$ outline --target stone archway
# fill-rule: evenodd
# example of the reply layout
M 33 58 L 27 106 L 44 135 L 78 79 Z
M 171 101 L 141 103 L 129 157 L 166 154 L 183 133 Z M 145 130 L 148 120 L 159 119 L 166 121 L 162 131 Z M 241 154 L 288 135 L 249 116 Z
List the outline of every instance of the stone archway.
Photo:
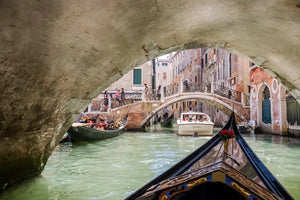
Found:
M 260 129 L 267 132 L 272 132 L 272 123 L 271 125 L 273 115 L 272 114 L 272 99 L 271 90 L 267 83 L 263 83 L 265 84 L 261 84 L 258 90 L 257 97 L 257 102 L 258 100 L 257 107 L 258 111 L 256 112 L 258 113 L 257 118 L 258 127 L 262 128 Z
M 40 174 L 57 143 L 79 112 L 83 110 L 93 98 L 109 85 L 131 69 L 155 57 L 169 52 L 191 48 L 221 48 L 243 56 L 265 69 L 283 83 L 300 103 L 300 58 L 297 50 L 300 45 L 299 36 L 299 3 L 294 0 L 271 1 L 267 3 L 257 0 L 250 1 L 238 0 L 217 2 L 206 0 L 198 4 L 193 1 L 138 1 L 134 0 L 114 1 L 74 1 L 70 3 L 66 1 L 21 1 L 2 0 L 0 10 L 1 15 L 0 68 L 0 100 L 0 190 L 15 182 Z

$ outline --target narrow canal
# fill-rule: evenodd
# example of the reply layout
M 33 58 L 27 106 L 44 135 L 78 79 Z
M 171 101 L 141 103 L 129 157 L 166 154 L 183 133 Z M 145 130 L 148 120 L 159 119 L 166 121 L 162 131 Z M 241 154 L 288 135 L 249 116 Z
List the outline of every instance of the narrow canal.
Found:
M 110 200 L 116 200 L 123 199 L 157 175 L 163 172 L 207 141 L 211 137 L 197 137 L 179 136 L 171 130 L 152 129 L 147 132 L 127 132 L 120 136 L 107 140 L 90 143 L 73 144 L 73 146 L 59 146 L 50 158 L 41 176 L 27 181 L 3 193 L 0 199 L 5 200 L 19 199 L 26 200 L 41 200 L 45 199 L 54 200 L 60 199 L 67 200 L 103 199 Z M 296 199 L 300 199 L 300 167 L 299 163 L 300 153 L 300 139 L 295 139 L 262 134 L 263 135 L 244 135 L 244 137 L 251 147 L 270 170 L 292 195 Z

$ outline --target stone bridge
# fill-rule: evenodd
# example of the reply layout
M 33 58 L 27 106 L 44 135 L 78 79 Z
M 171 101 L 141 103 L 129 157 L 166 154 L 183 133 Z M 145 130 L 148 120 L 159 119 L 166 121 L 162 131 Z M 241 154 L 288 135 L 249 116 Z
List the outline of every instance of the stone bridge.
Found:
M 158 56 L 175 51 L 196 48 L 220 48 L 245 57 L 258 66 L 262 67 L 279 80 L 300 103 L 300 59 L 299 52 L 300 4 L 298 0 L 262 1 L 258 0 L 248 1 L 241 0 L 221 1 L 213 1 L 205 0 L 200 3 L 191 0 L 183 1 L 166 0 L 162 1 L 138 1 L 134 0 L 112 1 L 66 1 L 22 1 L 2 0 L 0 8 L 1 17 L 0 64 L 0 100 L 0 191 L 12 184 L 40 174 L 53 150 L 65 132 L 76 118 L 79 112 L 85 109 L 92 99 L 124 74 L 135 67 Z M 140 107 L 146 107 L 144 102 Z
M 145 125 L 156 113 L 160 111 L 164 108 L 175 103 L 188 100 L 193 100 L 198 101 L 209 104 L 215 107 L 221 111 L 225 114 L 229 116 L 232 111 L 235 111 L 237 122 L 249 121 L 250 117 L 250 111 L 249 106 L 245 106 L 243 103 L 232 100 L 213 93 L 193 92 L 188 93 L 178 93 L 171 96 L 165 98 L 161 101 L 142 101 L 112 109 L 107 113 L 87 113 L 90 115 L 100 114 L 100 116 L 105 117 L 122 117 L 128 114 L 128 124 L 127 126 L 128 130 L 135 130 L 142 129 Z

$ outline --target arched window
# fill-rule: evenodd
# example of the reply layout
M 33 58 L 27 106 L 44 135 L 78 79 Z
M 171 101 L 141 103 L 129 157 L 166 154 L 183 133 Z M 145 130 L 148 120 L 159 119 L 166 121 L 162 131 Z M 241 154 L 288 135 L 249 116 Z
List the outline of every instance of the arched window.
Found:
M 266 86 L 264 90 L 263 91 L 262 111 L 262 118 L 263 122 L 267 124 L 272 122 L 271 117 L 271 106 L 270 95 L 270 91 L 268 87 Z
M 270 99 L 270 91 L 267 86 L 266 88 L 265 86 L 264 92 L 263 90 L 263 95 L 264 99 Z

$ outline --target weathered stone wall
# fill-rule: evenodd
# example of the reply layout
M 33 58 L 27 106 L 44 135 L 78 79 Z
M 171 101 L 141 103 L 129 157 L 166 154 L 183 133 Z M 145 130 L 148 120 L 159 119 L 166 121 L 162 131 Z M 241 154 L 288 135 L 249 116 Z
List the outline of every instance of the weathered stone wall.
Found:
M 33 1 L 1 0 L 0 13 L 0 91 L 0 184 L 1 188 L 20 180 L 39 174 L 43 169 L 49 156 L 59 140 L 80 111 L 84 110 L 91 100 L 114 81 L 133 68 L 157 56 L 173 51 L 188 48 L 222 48 L 244 56 L 266 69 L 280 80 L 295 97 L 300 101 L 300 93 L 299 20 L 300 22 L 299 2 L 295 0 L 267 1 L 254 0 L 250 1 L 239 0 L 225 1 L 217 1 L 206 0 L 201 2 L 172 0 L 158 1 L 141 1 L 131 0 L 117 1 L 81 0 L 75 1 L 47 0 Z

